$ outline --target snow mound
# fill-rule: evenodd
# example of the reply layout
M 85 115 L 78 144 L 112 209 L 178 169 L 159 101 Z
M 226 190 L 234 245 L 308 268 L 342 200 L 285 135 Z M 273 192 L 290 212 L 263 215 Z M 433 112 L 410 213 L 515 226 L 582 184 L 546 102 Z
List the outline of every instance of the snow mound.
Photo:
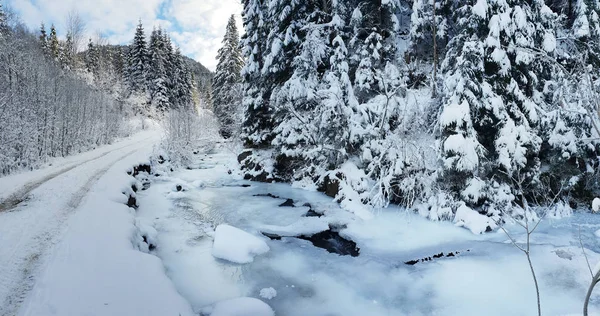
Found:
M 496 226 L 489 217 L 482 215 L 463 204 L 457 209 L 455 216 L 454 222 L 456 226 L 464 227 L 468 229 L 475 234 L 481 234 L 489 230 L 488 227 L 492 228 Z
M 270 306 L 258 299 L 247 297 L 238 298 L 222 301 L 216 304 L 210 316 L 274 316 L 275 314 Z
M 270 287 L 269 288 L 265 288 L 261 289 L 259 295 L 263 298 L 269 300 L 276 297 L 277 296 L 277 292 L 274 288 Z
M 600 211 L 600 198 L 595 198 L 592 203 L 592 208 L 593 212 L 597 212 Z
M 263 254 L 269 251 L 270 249 L 266 243 L 261 239 L 244 231 L 229 225 L 224 224 L 217 226 L 215 232 L 212 255 L 217 258 L 241 264 L 253 262 L 254 256 Z

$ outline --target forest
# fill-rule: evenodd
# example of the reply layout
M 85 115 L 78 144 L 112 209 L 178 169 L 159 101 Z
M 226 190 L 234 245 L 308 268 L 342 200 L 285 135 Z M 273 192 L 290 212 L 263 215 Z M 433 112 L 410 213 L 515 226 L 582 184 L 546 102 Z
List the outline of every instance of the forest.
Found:
M 324 191 L 354 213 L 362 213 L 365 205 L 381 208 L 393 203 L 407 207 L 432 220 L 454 220 L 477 232 L 496 230 L 506 215 L 517 218 L 536 217 L 536 209 L 550 207 L 555 212 L 569 212 L 578 208 L 589 208 L 598 192 L 599 106 L 597 94 L 600 74 L 598 48 L 600 29 L 598 2 L 585 0 L 525 0 L 473 1 L 436 0 L 276 1 L 245 0 L 243 12 L 245 33 L 241 41 L 241 59 L 245 60 L 239 81 L 244 90 L 238 98 L 244 113 L 239 129 L 245 149 L 239 158 L 247 179 L 292 183 L 296 186 Z

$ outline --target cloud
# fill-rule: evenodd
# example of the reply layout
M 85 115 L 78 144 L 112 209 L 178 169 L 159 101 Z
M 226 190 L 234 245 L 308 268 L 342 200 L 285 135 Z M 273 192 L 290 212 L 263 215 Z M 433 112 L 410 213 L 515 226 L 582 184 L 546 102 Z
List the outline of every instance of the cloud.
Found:
M 216 63 L 215 57 L 225 30 L 228 19 L 232 14 L 236 15 L 241 31 L 241 3 L 237 0 L 59 0 L 4 0 L 20 15 L 22 20 L 33 30 L 37 30 L 42 21 L 47 25 L 56 24 L 59 35 L 64 36 L 64 22 L 65 18 L 71 10 L 76 10 L 87 23 L 87 36 L 93 38 L 96 33 L 101 33 L 113 44 L 128 44 L 132 39 L 136 25 L 141 19 L 148 36 L 153 27 L 160 26 L 170 34 L 173 40 L 181 49 L 184 54 L 200 62 L 210 69 L 214 70 Z

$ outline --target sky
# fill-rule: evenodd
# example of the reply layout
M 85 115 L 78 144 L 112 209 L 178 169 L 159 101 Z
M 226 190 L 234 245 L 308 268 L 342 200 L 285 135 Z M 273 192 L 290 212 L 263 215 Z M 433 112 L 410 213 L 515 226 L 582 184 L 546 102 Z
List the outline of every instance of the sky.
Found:
M 221 43 L 229 17 L 234 14 L 238 23 L 238 28 L 242 33 L 241 12 L 241 0 L 4 0 L 0 0 L 19 14 L 22 21 L 33 30 L 38 30 L 41 22 L 45 23 L 48 29 L 51 24 L 55 24 L 59 35 L 64 37 L 65 19 L 70 11 L 75 10 L 81 15 L 86 23 L 87 37 L 93 38 L 100 32 L 112 44 L 127 44 L 132 41 L 137 22 L 141 19 L 148 37 L 154 26 L 160 26 L 168 31 L 174 43 L 180 47 L 183 54 L 200 62 L 209 69 L 214 71 L 216 64 L 216 55 Z

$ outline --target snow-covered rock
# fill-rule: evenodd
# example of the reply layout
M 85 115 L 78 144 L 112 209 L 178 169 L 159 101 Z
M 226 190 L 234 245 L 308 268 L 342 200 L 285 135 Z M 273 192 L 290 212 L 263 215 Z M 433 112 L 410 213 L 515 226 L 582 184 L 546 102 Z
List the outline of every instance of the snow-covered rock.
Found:
M 454 222 L 457 226 L 468 228 L 472 233 L 477 234 L 481 234 L 485 232 L 490 228 L 495 227 L 495 225 L 489 217 L 482 215 L 463 204 L 457 209 L 455 217 Z
M 592 208 L 593 212 L 597 212 L 600 211 L 600 198 L 595 198 L 592 203 Z
M 258 299 L 247 297 L 238 298 L 222 301 L 216 304 L 210 316 L 274 316 L 275 314 L 270 306 Z
M 263 254 L 271 250 L 265 242 L 265 241 L 255 236 L 244 231 L 229 225 L 224 224 L 217 226 L 215 233 L 212 254 L 214 257 L 236 263 L 242 264 L 252 262 L 255 256 Z
M 269 300 L 276 297 L 277 296 L 277 292 L 274 288 L 270 287 L 269 288 L 265 288 L 261 289 L 259 295 L 263 298 Z

